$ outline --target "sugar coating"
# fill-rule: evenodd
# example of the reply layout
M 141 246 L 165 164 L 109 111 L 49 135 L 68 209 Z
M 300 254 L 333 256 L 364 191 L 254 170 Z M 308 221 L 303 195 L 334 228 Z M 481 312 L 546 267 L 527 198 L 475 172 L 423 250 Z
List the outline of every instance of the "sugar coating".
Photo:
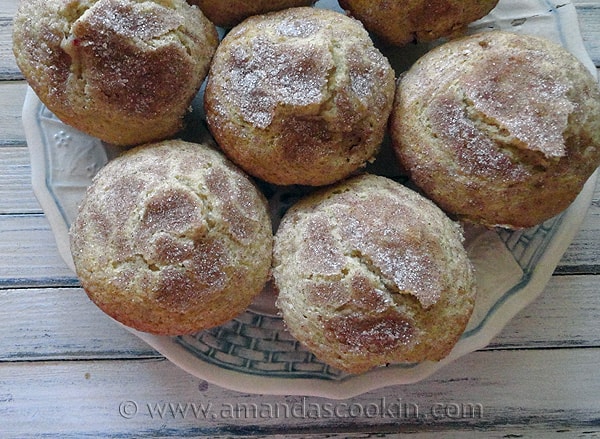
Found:
M 56 0 L 29 0 L 22 2 L 16 15 L 13 36 L 13 49 L 19 67 L 30 85 L 46 106 L 64 122 L 107 142 L 119 145 L 132 145 L 167 138 L 181 129 L 190 104 L 206 75 L 210 61 L 218 43 L 216 29 L 198 9 L 181 0 L 152 1 L 148 0 L 76 0 L 67 2 Z
M 581 190 L 584 184 L 600 163 L 600 90 L 595 80 L 580 62 L 560 46 L 538 37 L 494 31 L 454 40 L 433 50 L 419 60 L 399 81 L 390 127 L 391 136 L 398 158 L 413 180 L 428 196 L 449 213 L 458 218 L 492 227 L 524 228 L 536 225 L 566 209 Z
M 464 96 L 473 107 L 473 111 L 486 116 L 488 124 L 496 126 L 499 131 L 508 133 L 514 137 L 513 143 L 516 147 L 539 152 L 547 158 L 566 156 L 566 148 L 562 136 L 568 125 L 568 118 L 575 106 L 567 96 L 569 86 L 557 77 L 539 73 L 539 66 L 546 62 L 546 53 L 542 50 L 530 50 L 525 53 L 516 53 L 508 58 L 494 54 L 487 57 L 487 61 L 474 68 L 470 76 L 465 78 Z
M 230 72 L 227 94 L 219 105 L 228 104 L 238 109 L 240 118 L 256 127 L 264 129 L 271 125 L 278 105 L 305 107 L 322 103 L 325 99 L 324 89 L 327 85 L 327 77 L 331 59 L 330 53 L 323 50 L 314 62 L 315 53 L 296 49 L 292 43 L 287 49 L 271 43 L 265 38 L 257 37 L 249 51 L 242 47 L 235 47 L 231 55 L 231 62 L 234 67 Z
M 71 248 L 78 275 L 86 292 L 99 307 L 118 321 L 142 331 L 160 334 L 178 334 L 194 332 L 223 323 L 243 311 L 262 289 L 268 277 L 271 259 L 272 233 L 265 199 L 247 177 L 211 146 L 172 140 L 138 147 L 112 161 L 98 173 L 87 192 L 71 231 Z
M 205 95 L 205 107 L 208 125 L 219 145 L 228 156 L 248 173 L 275 184 L 325 185 L 345 177 L 373 159 L 384 136 L 394 94 L 394 74 L 388 62 L 374 46 L 368 35 L 359 22 L 334 11 L 305 7 L 252 17 L 232 29 L 219 46 L 210 69 Z
M 275 236 L 273 267 L 273 278 L 279 293 L 277 303 L 288 329 L 318 357 L 329 364 L 346 371 L 356 373 L 389 363 L 439 360 L 448 354 L 462 333 L 473 309 L 475 291 L 473 271 L 463 246 L 461 229 L 429 200 L 389 179 L 372 175 L 362 175 L 342 182 L 304 198 L 286 213 Z

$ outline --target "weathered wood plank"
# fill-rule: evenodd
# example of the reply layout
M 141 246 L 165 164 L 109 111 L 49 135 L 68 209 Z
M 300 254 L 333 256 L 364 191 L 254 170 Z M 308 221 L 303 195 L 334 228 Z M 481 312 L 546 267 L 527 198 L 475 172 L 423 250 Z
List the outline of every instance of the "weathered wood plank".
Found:
M 597 293 L 600 288 L 595 276 L 554 276 L 542 296 L 509 323 L 486 350 L 473 353 L 446 367 L 424 382 L 409 386 L 389 388 L 344 401 L 311 398 L 246 395 L 216 387 L 192 377 L 159 356 L 124 329 L 110 321 L 89 302 L 80 288 L 54 288 L 78 283 L 59 258 L 48 223 L 39 212 L 28 182 L 27 155 L 20 118 L 25 82 L 0 83 L 0 96 L 9 104 L 0 106 L 0 315 L 0 435 L 4 438 L 46 437 L 67 438 L 96 437 L 183 437 L 360 438 L 393 437 L 440 438 L 511 437 L 540 438 L 600 437 L 598 364 L 600 360 Z M 558 273 L 599 273 L 600 199 L 597 193 L 580 232 L 563 258 Z M 579 13 L 584 41 L 596 65 L 600 66 L 600 2 L 575 0 Z M 20 77 L 8 46 L 10 22 L 18 1 L 0 0 L 0 80 Z M 405 409 L 402 416 L 370 416 L 384 402 L 400 402 Z M 300 416 L 269 416 L 269 408 L 300 407 Z M 206 417 L 194 414 L 200 403 L 212 405 Z M 314 408 L 302 416 L 302 405 Z M 230 408 L 240 408 L 233 420 Z M 327 415 L 338 407 L 340 416 Z M 49 288 L 21 288 L 17 287 L 45 286 Z
M 0 148 L 0 170 L 7 172 L 0 175 L 0 185 L 3 180 L 10 180 L 0 190 L 3 198 L 0 202 L 0 285 L 22 286 L 69 286 L 76 285 L 75 277 L 68 269 L 59 255 L 51 228 L 45 217 L 39 213 L 37 201 L 29 189 L 29 182 L 24 182 L 27 186 L 21 186 L 11 180 L 10 174 L 14 174 L 16 179 L 26 180 L 25 152 L 17 148 Z M 600 204 L 598 200 L 600 193 L 600 183 L 596 190 L 595 199 L 584 220 L 582 227 L 557 267 L 557 274 L 600 274 L 600 242 L 597 238 L 600 233 Z
M 0 105 L 0 147 L 5 145 L 12 146 L 25 144 L 25 136 L 22 124 L 22 119 L 21 115 L 27 86 L 24 81 L 17 81 L 13 82 L 0 82 L 0 94 L 2 97 L 2 105 Z
M 70 286 L 77 285 L 77 281 L 73 273 L 67 268 L 58 252 L 53 234 L 45 217 L 40 214 L 20 214 L 13 211 L 36 212 L 39 208 L 35 199 L 25 186 L 18 190 L 18 185 L 11 180 L 6 186 L 0 186 L 0 194 L 2 198 L 0 202 L 1 213 L 0 218 L 0 288 L 4 285 L 14 287 L 41 286 Z M 567 250 L 557 269 L 557 273 L 564 274 L 572 273 L 595 274 L 600 273 L 600 262 L 597 257 L 600 252 L 600 244 L 597 239 L 600 232 L 600 205 L 595 201 L 586 217 L 581 230 Z M 11 179 L 9 174 L 0 174 L 0 185 L 4 179 Z M 17 175 L 15 179 L 25 179 L 23 175 Z M 19 161 L 18 154 L 15 160 L 15 169 Z
M 3 336 L 0 340 L 0 361 L 27 361 L 58 360 L 156 357 L 160 355 L 139 338 L 109 318 L 89 300 L 81 288 L 47 288 L 45 289 L 10 290 L 0 290 L 0 332 Z M 11 317 L 16 315 L 21 317 L 17 320 Z
M 429 432 L 405 431 L 401 433 L 395 432 L 382 432 L 380 428 L 376 433 L 368 432 L 324 433 L 289 434 L 249 435 L 235 436 L 236 439 L 372 439 L 391 438 L 432 439 L 474 439 L 480 439 L 484 436 L 481 430 L 461 430 L 433 429 Z M 590 438 L 600 437 L 600 429 L 579 428 L 542 429 L 536 425 L 530 427 L 523 426 L 508 428 L 484 429 L 486 439 L 506 439 L 510 438 L 529 439 L 536 439 L 540 438 L 549 439 Z M 210 435 L 214 439 L 229 439 L 233 436 Z M 196 435 L 186 437 L 197 438 L 206 437 Z M 157 439 L 168 436 L 152 436 Z
M 22 79 L 22 75 L 17 67 L 12 51 L 12 23 L 13 17 L 18 7 L 19 1 L 13 0 L 0 0 L 0 80 L 7 80 Z
M 31 171 L 28 148 L 23 147 L 4 147 L 0 149 L 0 215 L 11 214 L 42 213 L 41 208 L 33 193 L 31 178 Z
M 401 433 L 395 432 L 384 432 L 380 431 L 375 433 L 369 432 L 351 433 L 289 434 L 236 436 L 236 439 L 372 439 L 391 438 L 432 439 L 480 439 L 484 437 L 488 439 L 506 439 L 510 438 L 529 439 L 536 439 L 541 438 L 548 439 L 593 438 L 600 437 L 600 427 L 594 430 L 589 427 L 581 428 L 562 428 L 558 429 L 548 428 L 541 429 L 539 425 L 530 426 L 525 426 L 502 428 L 488 428 L 481 430 L 464 430 L 460 429 L 454 430 L 432 428 L 430 432 L 405 431 Z M 210 436 L 216 439 L 224 439 L 232 436 Z
M 0 43 L 0 80 L 18 80 L 23 78 L 23 76 L 17 67 L 12 50 L 12 45 Z M 0 42 L 12 41 L 12 17 L 6 16 L 5 12 L 0 15 Z
M 19 2 L 19 0 L 0 0 L 0 11 L 0 16 L 6 16 L 10 17 L 14 16 L 15 13 L 17 9 Z
M 42 289 L 14 289 L 0 290 L 0 361 L 74 360 L 116 358 L 140 358 L 157 356 L 156 352 L 125 329 L 108 318 L 91 302 L 80 288 L 46 288 Z M 518 314 L 492 342 L 486 350 L 509 349 L 527 349 L 573 347 L 600 347 L 600 328 L 592 322 L 600 321 L 600 305 L 597 299 L 600 281 L 596 276 L 563 276 L 552 278 L 548 286 L 538 299 Z M 20 319 L 13 319 L 16 314 Z
M 400 433 L 396 432 L 380 432 L 372 433 L 368 432 L 328 433 L 284 434 L 265 435 L 259 434 L 235 436 L 236 439 L 372 439 L 391 438 L 432 439 L 438 439 L 442 437 L 446 439 L 478 439 L 482 438 L 482 432 L 475 430 L 462 430 L 450 431 L 446 429 L 433 429 L 433 431 L 427 432 L 408 431 Z M 528 427 L 524 426 L 516 428 L 485 429 L 485 439 L 505 439 L 509 438 L 530 439 L 537 439 L 541 437 L 545 439 L 564 439 L 576 437 L 581 438 L 596 438 L 600 436 L 600 429 L 594 430 L 588 428 L 564 428 L 556 430 L 541 429 L 537 426 Z M 212 439 L 229 439 L 233 436 L 211 435 Z M 186 438 L 197 438 L 206 437 L 194 435 Z M 165 438 L 168 436 L 152 436 L 156 438 Z
M 576 273 L 585 274 L 600 274 L 600 242 L 597 237 L 600 236 L 600 201 L 596 193 L 591 205 L 586 214 L 579 233 L 575 236 L 571 244 L 567 249 L 555 272 L 558 274 Z
M 8 286 L 12 287 L 19 286 L 69 286 L 78 285 L 78 281 L 59 255 L 52 232 L 46 218 L 42 215 L 0 215 L 0 288 Z
M 481 433 L 502 431 L 506 434 L 518 434 L 522 431 L 597 430 L 600 384 L 597 379 L 597 365 L 600 360 L 600 349 L 559 349 L 553 350 L 499 351 L 478 352 L 463 358 L 426 381 L 412 385 L 391 387 L 347 400 L 335 401 L 322 398 L 248 395 L 222 389 L 192 377 L 165 360 L 112 361 L 0 364 L 0 411 L 4 439 L 42 434 L 46 437 L 165 437 L 169 435 L 180 437 L 217 436 L 226 432 L 229 436 L 315 434 L 354 432 L 378 432 L 394 433 L 419 431 L 440 434 L 476 428 Z
M 600 347 L 600 327 L 592 322 L 600 322 L 600 304 L 598 300 L 598 293 L 600 289 L 600 279 L 596 276 L 554 276 L 550 280 L 546 288 L 536 300 L 520 312 L 490 344 L 487 349 L 578 347 Z
M 598 17 L 600 14 L 600 2 L 596 1 L 590 1 L 574 0 L 573 3 L 576 7 L 577 12 L 580 25 L 580 30 L 584 44 L 591 58 L 596 66 L 600 66 L 600 26 L 598 26 Z

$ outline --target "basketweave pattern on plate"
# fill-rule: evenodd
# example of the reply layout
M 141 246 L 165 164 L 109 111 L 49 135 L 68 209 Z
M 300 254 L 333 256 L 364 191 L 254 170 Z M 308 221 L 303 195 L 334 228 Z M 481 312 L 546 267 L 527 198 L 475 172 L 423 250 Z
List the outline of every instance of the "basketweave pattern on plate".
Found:
M 339 381 L 351 375 L 333 368 L 318 360 L 287 332 L 280 317 L 263 315 L 249 309 L 244 314 L 225 324 L 193 335 L 176 337 L 175 341 L 198 358 L 226 369 L 266 376 L 281 376 L 297 378 L 314 378 Z M 554 230 L 560 222 L 560 215 L 536 227 L 520 231 L 499 230 L 498 235 L 507 247 L 523 271 L 523 280 L 528 277 L 551 240 Z M 481 325 L 463 336 L 471 337 L 483 326 Z M 513 289 L 498 299 L 502 301 L 512 294 L 518 289 Z M 411 368 L 414 364 L 394 365 L 394 367 Z
M 199 359 L 226 369 L 258 375 L 292 378 L 310 378 L 339 381 L 351 376 L 320 361 L 287 332 L 280 317 L 261 314 L 253 310 L 249 310 L 236 318 L 220 326 L 197 333 L 193 335 L 173 337 L 175 342 Z M 75 217 L 78 201 L 73 199 L 73 193 L 82 193 L 81 188 L 87 187 L 98 170 L 107 163 L 110 154 L 103 142 L 72 129 L 65 130 L 65 125 L 42 104 L 38 113 L 38 123 L 43 126 L 45 148 L 48 159 L 46 163 L 46 184 L 60 211 L 68 228 Z M 535 268 L 537 261 L 552 238 L 553 232 L 560 223 L 560 215 L 536 227 L 520 231 L 498 230 L 498 235 L 523 270 L 525 278 Z M 299 195 L 297 188 L 289 188 L 294 192 L 287 194 L 279 192 L 271 194 L 276 201 L 272 207 L 274 216 L 281 216 Z M 408 364 L 394 367 L 410 367 L 415 366 Z
M 316 378 L 330 380 L 339 380 L 348 375 L 320 361 L 285 330 L 282 318 L 265 315 L 249 310 L 236 318 L 218 327 L 206 330 L 193 335 L 175 337 L 176 342 L 201 359 L 227 369 L 262 375 L 301 378 Z

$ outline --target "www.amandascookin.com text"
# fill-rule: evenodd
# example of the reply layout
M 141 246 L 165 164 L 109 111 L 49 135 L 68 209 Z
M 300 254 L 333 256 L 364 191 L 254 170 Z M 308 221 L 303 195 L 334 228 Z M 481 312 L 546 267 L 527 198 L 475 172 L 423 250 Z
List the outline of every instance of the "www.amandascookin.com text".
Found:
M 445 402 L 433 403 L 426 408 L 414 403 L 406 402 L 399 398 L 392 400 L 384 398 L 373 402 L 312 402 L 307 397 L 288 402 L 241 402 L 229 403 L 225 402 L 217 404 L 210 402 L 174 402 L 170 401 L 150 402 L 139 402 L 131 400 L 121 401 L 118 409 L 120 416 L 126 419 L 143 416 L 155 419 L 200 419 L 210 421 L 224 420 L 293 419 L 324 419 L 328 418 L 345 419 L 372 418 L 407 419 L 482 419 L 484 410 L 482 404 Z

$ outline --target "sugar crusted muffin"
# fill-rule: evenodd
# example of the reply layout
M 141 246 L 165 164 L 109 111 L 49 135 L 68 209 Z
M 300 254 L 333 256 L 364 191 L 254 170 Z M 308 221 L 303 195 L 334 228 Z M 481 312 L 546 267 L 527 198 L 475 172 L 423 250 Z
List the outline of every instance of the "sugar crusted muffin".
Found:
M 14 21 L 13 48 L 17 63 L 29 84 L 45 105 L 64 122 L 92 136 L 116 145 L 134 145 L 168 138 L 181 129 L 190 104 L 200 87 L 207 73 L 210 61 L 218 43 L 216 29 L 198 8 L 189 6 L 184 0 L 75 0 L 66 2 L 61 0 L 22 0 Z
M 460 219 L 492 227 L 499 226 L 516 229 L 534 226 L 566 209 L 579 193 L 584 184 L 600 163 L 600 92 L 596 80 L 578 60 L 559 45 L 538 37 L 495 31 L 471 36 L 449 42 L 431 51 L 420 59 L 399 81 L 390 128 L 393 144 L 400 162 L 423 192 L 447 212 Z
M 171 140 L 137 147 L 109 162 L 94 178 L 71 228 L 71 249 L 78 276 L 88 296 L 106 313 L 123 324 L 148 333 L 171 335 L 191 333 L 221 324 L 242 312 L 261 291 L 269 276 L 273 236 L 265 199 L 245 174 L 232 164 L 218 151 L 206 145 Z
M 277 303 L 289 331 L 321 360 L 343 371 L 358 373 L 389 363 L 439 360 L 447 356 L 463 332 L 473 310 L 475 294 L 473 269 L 462 244 L 462 230 L 435 205 L 423 196 L 387 178 L 365 174 L 321 190 L 301 200 L 286 213 L 275 236 L 273 267 L 273 280 L 279 292 Z
M 374 46 L 360 22 L 333 11 L 307 7 L 301 7 L 248 18 L 226 36 L 215 54 L 208 78 L 205 95 L 205 110 L 209 128 L 223 151 L 248 173 L 271 183 L 282 185 L 298 184 L 314 186 L 328 184 L 346 177 L 374 157 L 384 136 L 394 94 L 394 73 L 389 63 Z
M 257 15 L 293 7 L 306 6 L 311 6 L 317 0 L 255 0 L 250 2 L 246 0 L 188 0 L 189 3 L 197 5 L 203 12 L 215 25 L 227 28 L 231 28 L 250 16 Z
M 428 42 L 443 37 L 449 37 L 463 34 L 468 24 L 488 14 L 497 4 L 499 0 L 391 0 L 339 0 L 340 6 L 346 10 L 353 16 L 363 22 L 366 28 L 375 35 L 383 42 L 395 46 L 402 46 L 412 42 Z

